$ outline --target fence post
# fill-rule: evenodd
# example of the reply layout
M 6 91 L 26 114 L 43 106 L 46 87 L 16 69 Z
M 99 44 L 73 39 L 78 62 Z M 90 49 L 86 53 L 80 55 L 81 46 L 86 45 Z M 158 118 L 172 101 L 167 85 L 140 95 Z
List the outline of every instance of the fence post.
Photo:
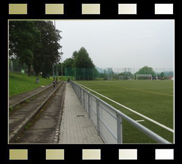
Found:
M 96 104 L 97 118 L 97 128 L 98 136 L 100 134 L 100 130 L 99 121 L 99 101 L 100 100 L 96 99 Z
M 123 140 L 122 135 L 123 137 L 122 130 L 122 118 L 117 114 L 116 113 L 117 117 L 117 142 L 119 143 L 123 143 Z
M 88 115 L 90 119 L 90 93 L 88 91 Z

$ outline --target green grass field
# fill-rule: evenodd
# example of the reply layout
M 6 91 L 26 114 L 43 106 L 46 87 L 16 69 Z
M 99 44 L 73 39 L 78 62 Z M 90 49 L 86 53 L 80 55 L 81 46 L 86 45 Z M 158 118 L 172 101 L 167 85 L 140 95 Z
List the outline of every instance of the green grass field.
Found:
M 156 81 L 144 80 L 127 80 L 123 81 L 79 81 L 77 82 L 109 98 L 134 110 L 162 124 L 172 129 L 173 129 L 173 124 L 174 120 L 173 115 L 174 114 L 173 109 L 173 80 L 160 80 Z M 169 131 L 134 113 L 94 93 L 94 94 L 113 106 L 122 112 L 135 120 L 145 120 L 139 123 L 148 128 L 167 140 L 173 143 L 173 133 Z M 156 143 L 152 140 L 125 121 L 123 123 L 123 139 L 124 143 Z
M 30 76 L 30 77 L 25 74 L 19 73 L 17 73 L 9 72 L 9 97 L 13 97 L 11 96 L 16 95 L 22 93 L 27 92 L 43 85 L 47 85 L 51 83 L 52 83 L 53 79 L 52 78 L 48 79 L 43 78 L 39 77 L 40 81 L 41 82 L 37 84 L 36 82 L 36 78 L 38 77 L 34 76 Z

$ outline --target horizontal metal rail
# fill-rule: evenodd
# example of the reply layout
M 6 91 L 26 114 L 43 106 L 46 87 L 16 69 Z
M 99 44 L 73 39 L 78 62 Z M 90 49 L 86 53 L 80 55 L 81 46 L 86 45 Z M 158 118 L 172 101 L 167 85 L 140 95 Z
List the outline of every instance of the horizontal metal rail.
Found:
M 101 107 L 105 110 L 106 110 L 108 114 L 112 116 L 112 118 L 115 118 L 117 124 L 117 138 L 115 138 L 116 136 L 116 134 L 113 133 L 113 129 L 109 129 L 106 124 L 99 116 L 99 111 L 98 113 L 94 111 L 94 112 L 100 120 L 106 127 L 114 138 L 115 139 L 117 139 L 117 143 L 121 143 L 123 137 L 122 130 L 122 120 L 120 123 L 120 119 L 124 119 L 132 125 L 139 129 L 142 132 L 154 140 L 159 143 L 166 144 L 171 144 L 170 142 L 160 136 L 144 126 L 140 124 L 131 118 L 115 108 L 104 101 L 93 94 L 86 90 L 82 87 L 74 82 L 71 81 L 71 84 L 74 90 L 78 97 L 79 97 L 83 97 L 79 100 L 82 102 L 83 102 L 82 98 L 84 97 L 81 93 L 81 91 L 87 94 L 89 98 L 95 99 L 95 103 L 98 102 L 103 104 L 112 111 L 116 114 L 117 118 L 112 114 L 105 109 L 103 105 L 99 107 Z M 89 100 L 90 105 L 89 103 L 88 105 L 91 110 L 92 108 L 90 101 Z M 104 139 L 105 141 L 107 137 L 102 134 L 100 135 L 105 138 Z M 100 129 L 98 127 L 97 129 L 98 131 Z M 83 96 L 80 96 L 80 94 L 82 95 Z M 84 107 L 86 106 L 84 105 L 83 105 Z M 100 131 L 98 133 L 99 135 Z M 97 124 L 96 126 L 98 126 Z

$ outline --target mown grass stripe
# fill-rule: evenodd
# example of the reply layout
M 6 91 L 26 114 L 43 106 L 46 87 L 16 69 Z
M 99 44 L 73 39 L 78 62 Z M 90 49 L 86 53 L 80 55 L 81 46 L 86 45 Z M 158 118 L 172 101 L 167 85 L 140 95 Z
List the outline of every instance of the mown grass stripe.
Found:
M 160 95 L 172 96 L 174 96 L 169 94 L 156 92 L 147 90 L 141 90 L 133 88 L 129 88 L 117 86 L 120 88 L 122 88 L 128 90 L 133 90 L 143 92 L 144 92 L 148 93 L 146 92 Z

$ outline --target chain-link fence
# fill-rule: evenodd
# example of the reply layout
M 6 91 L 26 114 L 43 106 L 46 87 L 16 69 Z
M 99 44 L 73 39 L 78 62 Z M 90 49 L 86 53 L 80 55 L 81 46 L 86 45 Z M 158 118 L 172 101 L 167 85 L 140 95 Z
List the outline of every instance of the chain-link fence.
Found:
M 173 68 L 158 68 L 145 67 L 141 68 L 108 68 L 104 69 L 98 68 L 64 68 L 64 76 L 69 76 L 74 78 L 74 80 L 118 80 L 156 80 L 173 79 L 174 77 L 174 72 Z
M 26 73 L 28 68 L 27 67 L 25 64 L 20 64 L 18 60 L 12 60 L 14 59 L 10 60 L 9 61 L 9 71 L 14 72 L 22 73 Z
M 64 68 L 64 75 L 67 76 L 73 76 L 75 80 L 93 80 L 99 77 L 99 71 L 98 73 L 97 69 L 93 68 Z
M 78 68 L 58 67 L 53 71 L 53 75 L 57 74 L 65 76 L 75 80 L 159 80 L 174 79 L 174 69 L 172 68 L 153 68 L 145 66 L 146 67 L 138 68 L 97 68 L 99 67 L 93 68 Z M 13 59 L 9 60 L 9 71 L 16 72 L 27 73 L 28 69 L 26 65 L 27 64 L 21 64 L 16 60 L 11 60 Z M 35 73 L 32 66 L 31 71 L 31 75 L 35 75 Z

